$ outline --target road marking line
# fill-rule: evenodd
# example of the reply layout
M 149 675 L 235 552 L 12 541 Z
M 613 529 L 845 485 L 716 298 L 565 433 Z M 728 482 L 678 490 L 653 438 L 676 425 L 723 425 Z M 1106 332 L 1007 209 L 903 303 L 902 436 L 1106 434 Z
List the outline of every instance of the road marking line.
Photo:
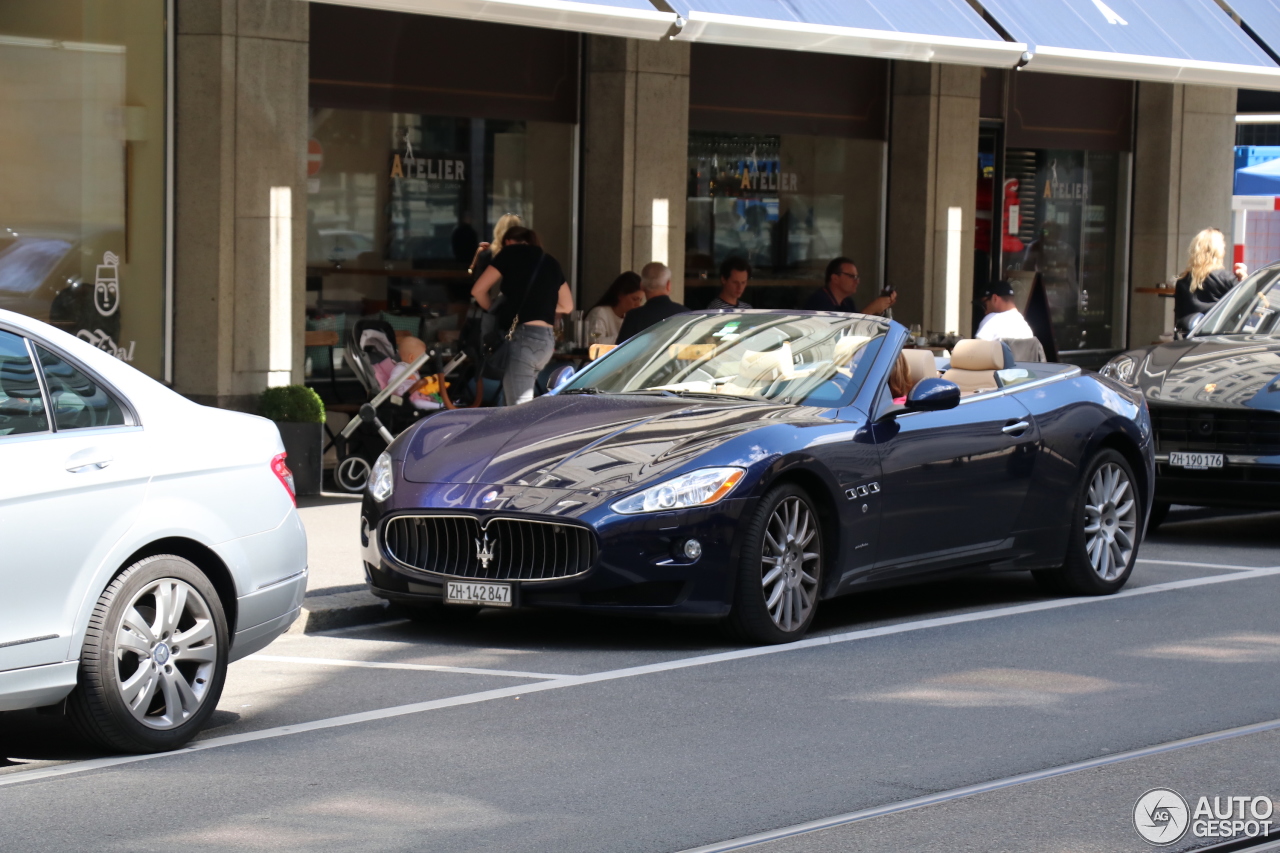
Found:
M 1247 566 L 1220 564 L 1213 564 L 1193 562 L 1139 558 L 1136 562 L 1141 563 L 1186 566 L 1200 568 L 1247 571 L 1261 568 L 1254 566 Z
M 867 809 L 689 849 L 680 853 L 724 853 L 805 834 L 848 825 L 866 820 L 885 816 L 1029 783 L 1041 781 L 1081 771 L 1249 735 L 1263 733 L 1280 729 L 1280 719 L 1266 722 L 1225 730 L 1043 770 L 1036 771 Z
M 874 628 L 814 637 L 786 644 L 742 649 L 577 676 L 570 676 L 516 686 L 397 706 L 289 725 L 196 741 L 180 750 L 161 753 L 92 759 L 77 763 L 8 774 L 0 778 L 0 787 L 127 764 L 308 732 L 341 727 L 557 689 L 609 681 L 904 633 L 1090 604 L 1105 603 L 1138 596 L 1280 575 L 1280 566 L 1213 576 L 1181 580 L 1124 590 L 1111 596 L 1058 599 L 888 625 Z
M 285 656 L 254 654 L 245 659 L 271 662 L 320 665 L 362 668 L 425 671 L 475 675 L 487 675 L 540 680 L 561 679 L 572 677 L 567 675 L 451 666 L 389 662 L 379 662 L 322 658 L 302 656 Z

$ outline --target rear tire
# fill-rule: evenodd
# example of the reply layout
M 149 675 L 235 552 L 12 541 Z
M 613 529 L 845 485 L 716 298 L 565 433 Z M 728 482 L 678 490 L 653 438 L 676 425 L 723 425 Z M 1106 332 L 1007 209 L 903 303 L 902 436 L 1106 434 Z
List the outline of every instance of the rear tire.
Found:
M 1090 460 L 1077 491 L 1064 563 L 1060 568 L 1033 572 L 1034 578 L 1051 592 L 1079 595 L 1111 595 L 1123 587 L 1132 571 L 1140 542 L 1139 497 L 1131 467 L 1120 453 L 1107 449 L 1098 453 Z
M 800 639 L 808 630 L 817 612 L 824 568 L 823 533 L 815 504 L 804 489 L 792 484 L 785 484 L 771 490 L 762 498 L 753 515 L 745 520 L 742 553 L 728 625 L 733 634 L 746 641 L 763 644 L 778 644 Z
M 145 558 L 122 571 L 100 596 L 91 617 L 81 653 L 77 685 L 68 698 L 69 718 L 82 736 L 112 751 L 147 753 L 174 750 L 192 740 L 216 708 L 224 685 L 230 644 L 222 603 L 208 578 L 191 562 L 171 554 Z

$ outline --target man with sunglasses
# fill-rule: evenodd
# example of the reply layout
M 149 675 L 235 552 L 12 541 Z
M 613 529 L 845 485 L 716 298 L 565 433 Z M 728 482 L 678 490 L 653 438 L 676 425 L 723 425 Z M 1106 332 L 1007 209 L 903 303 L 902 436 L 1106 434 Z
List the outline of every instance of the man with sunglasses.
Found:
M 859 312 L 854 299 L 860 280 L 856 264 L 848 257 L 837 257 L 828 264 L 825 274 L 825 285 L 813 293 L 803 307 L 807 310 L 828 311 Z M 887 295 L 882 295 L 871 301 L 861 312 L 867 314 L 881 314 L 896 303 L 897 293 L 892 291 Z

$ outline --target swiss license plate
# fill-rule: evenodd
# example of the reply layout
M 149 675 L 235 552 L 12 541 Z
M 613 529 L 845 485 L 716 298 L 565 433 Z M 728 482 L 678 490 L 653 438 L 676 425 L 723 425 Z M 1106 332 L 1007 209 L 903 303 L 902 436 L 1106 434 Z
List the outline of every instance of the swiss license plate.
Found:
M 1224 456 L 1220 453 L 1181 452 L 1175 451 L 1169 453 L 1169 464 L 1173 466 L 1191 469 L 1205 470 L 1212 468 L 1222 468 L 1224 464 Z
M 488 583 L 446 582 L 445 603 L 476 604 L 498 607 L 513 607 L 512 594 L 512 585 L 508 584 Z

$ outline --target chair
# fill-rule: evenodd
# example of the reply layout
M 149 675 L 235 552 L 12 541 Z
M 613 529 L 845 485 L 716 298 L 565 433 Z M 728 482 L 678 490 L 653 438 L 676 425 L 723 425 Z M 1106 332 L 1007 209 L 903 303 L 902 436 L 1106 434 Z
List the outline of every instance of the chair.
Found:
M 588 351 L 589 360 L 593 361 L 603 355 L 615 348 L 618 345 L 604 344 L 597 344 L 591 345 Z
M 993 390 L 997 388 L 995 371 L 1003 369 L 1005 365 L 1004 348 L 1000 341 L 965 339 L 957 342 L 952 351 L 951 368 L 944 373 L 942 378 L 955 383 L 964 394 Z
M 327 350 L 329 361 L 329 378 L 335 401 L 339 399 L 333 355 L 333 350 L 339 343 L 339 333 L 335 330 L 306 330 L 304 336 L 304 345 L 308 348 L 323 348 Z
M 1038 338 L 1030 337 L 1031 338 L 1002 339 L 1003 343 L 1008 344 L 1014 355 L 1015 361 L 1020 362 L 1043 362 L 1047 361 L 1045 350 Z

